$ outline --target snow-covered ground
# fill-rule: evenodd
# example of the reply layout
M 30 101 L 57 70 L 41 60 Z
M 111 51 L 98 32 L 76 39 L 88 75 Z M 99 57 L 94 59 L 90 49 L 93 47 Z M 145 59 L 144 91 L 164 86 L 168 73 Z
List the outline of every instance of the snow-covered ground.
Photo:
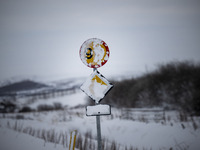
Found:
M 59 135 L 64 135 L 68 137 L 64 141 L 69 144 L 69 137 L 71 131 L 77 130 L 79 135 L 83 137 L 88 133 L 91 133 L 91 140 L 96 146 L 96 117 L 94 116 L 87 117 L 85 107 L 74 108 L 77 105 L 85 105 L 86 95 L 81 91 L 77 91 L 69 95 L 65 95 L 62 97 L 56 97 L 48 99 L 39 99 L 28 105 L 32 108 L 37 108 L 38 105 L 43 104 L 52 104 L 56 102 L 66 105 L 65 110 L 44 112 L 20 113 L 0 114 L 0 150 L 33 150 L 38 149 L 43 150 L 64 149 L 68 149 L 68 147 L 62 145 L 62 141 Z M 108 147 L 112 145 L 114 141 L 119 150 L 124 150 L 126 146 L 128 150 L 132 147 L 134 149 L 160 150 L 179 149 L 200 150 L 200 117 L 190 117 L 175 111 L 162 111 L 162 108 L 145 111 L 147 109 L 128 109 L 130 110 L 113 108 L 111 110 L 111 115 L 101 117 L 101 129 L 102 137 L 105 146 L 105 150 L 109 149 Z M 55 138 L 58 142 L 57 144 L 48 142 L 46 141 L 49 132 L 54 133 Z M 46 133 L 42 138 L 42 131 Z M 21 99 L 21 103 L 23 103 L 25 99 Z M 94 150 L 97 148 L 90 148 L 89 150 Z
M 0 128 L 0 149 L 3 150 L 55 150 L 57 149 L 62 150 L 66 150 L 66 148 L 61 145 L 56 145 L 52 143 L 43 143 L 45 142 L 41 139 L 31 136 L 27 134 L 17 132 L 13 130 L 6 128 Z
M 200 147 L 200 122 L 199 118 L 195 118 L 195 123 L 198 127 L 195 127 L 193 121 L 181 122 L 177 120 L 173 119 L 168 120 L 165 122 L 161 121 L 156 123 L 152 120 L 147 122 L 140 120 L 132 120 L 120 119 L 121 110 L 113 108 L 112 116 L 101 116 L 101 124 L 102 138 L 106 140 L 108 145 L 115 141 L 118 146 L 120 150 L 125 149 L 125 146 L 130 147 L 141 149 L 171 149 L 169 148 L 177 149 L 181 149 L 198 150 Z M 18 114 L 7 114 L 5 115 L 1 114 L 0 127 L 0 140 L 1 146 L 6 150 L 6 148 L 10 150 L 18 148 L 22 150 L 25 149 L 55 149 L 55 144 L 48 143 L 44 144 L 45 143 L 44 139 L 42 140 L 23 133 L 22 131 L 29 128 L 37 130 L 47 130 L 45 131 L 55 130 L 56 133 L 64 133 L 66 132 L 69 137 L 71 131 L 77 130 L 79 134 L 84 136 L 86 132 L 91 132 L 94 142 L 96 142 L 96 118 L 93 116 L 89 117 L 85 116 L 85 108 L 68 109 L 64 111 L 41 112 Z M 177 118 L 176 113 L 169 112 L 168 119 L 170 115 L 175 115 L 170 118 Z M 57 144 L 57 149 L 63 149 L 62 144 Z M 13 131 L 15 128 L 21 131 L 19 132 Z M 12 143 L 17 146 L 11 147 Z M 20 145 L 23 148 L 19 148 Z

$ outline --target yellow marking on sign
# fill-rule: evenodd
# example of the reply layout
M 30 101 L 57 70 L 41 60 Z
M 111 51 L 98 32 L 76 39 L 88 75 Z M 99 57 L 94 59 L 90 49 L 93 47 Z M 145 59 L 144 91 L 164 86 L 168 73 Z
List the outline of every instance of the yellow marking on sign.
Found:
M 91 64 L 94 65 L 92 64 L 96 65 L 98 63 L 94 64 L 95 50 L 94 52 L 93 42 L 91 42 L 88 46 L 88 48 L 91 48 L 93 52 L 93 57 L 90 59 L 88 59 L 86 60 L 88 64 Z M 88 53 L 88 52 L 89 51 L 85 52 Z M 85 55 L 86 55 L 86 54 L 85 53 Z
M 99 63 L 94 61 L 96 54 L 95 56 L 95 47 L 97 47 L 99 46 L 104 50 L 104 54 L 101 60 L 99 61 L 103 62 L 106 56 L 107 55 L 105 46 L 102 44 L 98 44 L 94 46 L 92 41 L 89 45 L 88 43 L 88 48 L 92 49 L 93 55 L 90 59 L 86 59 L 87 63 L 93 65 L 99 65 L 97 64 Z M 85 58 L 89 57 L 88 56 L 87 54 L 91 53 L 90 52 L 87 48 L 87 51 L 85 53 Z
M 97 80 L 96 81 L 96 82 L 101 84 L 102 85 L 106 85 L 107 87 L 107 84 L 103 81 L 102 81 L 96 74 L 92 80 L 93 81 Z

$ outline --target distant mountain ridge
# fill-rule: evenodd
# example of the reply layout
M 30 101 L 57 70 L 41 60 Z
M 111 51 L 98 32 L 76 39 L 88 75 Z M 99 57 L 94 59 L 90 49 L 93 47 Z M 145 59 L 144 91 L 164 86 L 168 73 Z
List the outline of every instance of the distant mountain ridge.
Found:
M 79 89 L 80 85 L 83 83 L 84 79 L 85 78 L 72 78 L 74 79 L 69 79 L 54 81 L 49 82 L 35 81 L 31 79 L 25 79 L 20 81 L 12 82 L 13 83 L 9 82 L 8 84 L 4 84 L 3 86 L 0 86 L 0 98 L 10 96 L 8 97 L 23 96 L 32 96 L 46 94 L 56 93 L 60 92 L 61 93 L 73 91 L 77 89 Z
M 41 88 L 48 87 L 48 85 L 41 83 L 30 80 L 24 80 L 14 83 L 10 83 L 12 84 L 5 85 L 1 87 L 0 88 L 0 93 L 8 93 L 17 92 L 24 91 L 33 90 Z
M 74 94 L 80 90 L 79 88 L 83 81 L 83 79 L 82 79 L 76 78 L 78 79 L 70 79 L 62 80 L 51 82 L 45 82 L 47 83 L 36 81 L 30 80 L 23 80 L 7 84 L 0 87 L 0 112 L 6 113 L 11 112 L 17 112 L 21 110 L 19 109 L 31 111 L 32 109 L 28 108 L 27 110 L 28 105 L 32 104 L 38 101 L 43 101 L 49 99 L 59 100 L 59 98 L 64 96 Z M 60 104 L 56 103 L 53 107 L 48 107 L 47 105 L 47 108 L 53 108 L 59 106 L 60 108 Z M 46 108 L 46 104 L 44 107 Z

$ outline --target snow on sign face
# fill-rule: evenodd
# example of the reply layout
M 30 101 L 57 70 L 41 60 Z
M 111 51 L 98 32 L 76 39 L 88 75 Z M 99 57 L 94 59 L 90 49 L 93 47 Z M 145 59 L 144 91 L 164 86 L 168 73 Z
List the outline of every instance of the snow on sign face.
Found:
M 105 105 L 100 104 L 92 106 L 87 106 L 86 109 L 86 115 L 89 116 L 105 115 L 110 115 L 111 113 L 111 109 L 110 105 Z
M 90 97 L 97 103 L 101 102 L 100 101 L 113 86 L 110 82 L 105 79 L 106 78 L 102 76 L 99 72 L 95 70 L 89 77 L 82 85 L 81 87 L 80 87 L 83 92 L 84 92 Z
M 81 60 L 84 64 L 91 68 L 98 68 L 104 65 L 108 60 L 110 54 L 109 49 L 107 45 L 103 40 L 95 38 L 91 38 L 91 39 L 86 40 L 82 45 L 79 52 Z

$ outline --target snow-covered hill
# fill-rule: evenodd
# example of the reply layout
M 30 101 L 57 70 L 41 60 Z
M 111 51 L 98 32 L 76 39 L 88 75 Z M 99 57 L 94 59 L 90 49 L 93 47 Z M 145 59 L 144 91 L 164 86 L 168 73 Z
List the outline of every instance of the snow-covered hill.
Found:
M 84 98 L 85 100 L 85 95 L 81 91 L 79 88 L 82 83 L 83 83 L 84 79 L 80 78 L 81 79 L 70 79 L 54 81 L 46 83 L 36 81 L 28 80 L 24 80 L 17 82 L 16 82 L 0 87 L 0 112 L 18 112 L 25 107 L 29 107 L 31 109 L 36 109 L 38 105 L 54 105 L 54 103 L 58 103 L 62 105 L 63 106 L 72 106 L 81 105 L 85 103 Z

